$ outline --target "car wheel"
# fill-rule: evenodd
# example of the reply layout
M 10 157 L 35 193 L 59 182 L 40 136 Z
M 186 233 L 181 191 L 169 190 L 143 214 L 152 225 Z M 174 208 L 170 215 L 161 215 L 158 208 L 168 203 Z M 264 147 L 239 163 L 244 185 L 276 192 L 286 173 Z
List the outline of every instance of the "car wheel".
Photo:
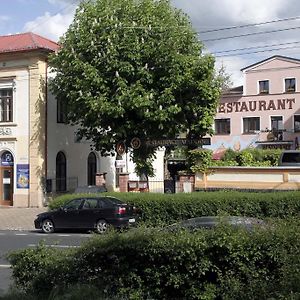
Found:
M 53 233 L 54 231 L 54 224 L 52 220 L 48 219 L 47 219 L 43 221 L 42 224 L 42 229 L 44 233 Z
M 108 231 L 109 227 L 109 224 L 104 220 L 99 220 L 96 225 L 96 229 L 97 233 L 102 234 Z

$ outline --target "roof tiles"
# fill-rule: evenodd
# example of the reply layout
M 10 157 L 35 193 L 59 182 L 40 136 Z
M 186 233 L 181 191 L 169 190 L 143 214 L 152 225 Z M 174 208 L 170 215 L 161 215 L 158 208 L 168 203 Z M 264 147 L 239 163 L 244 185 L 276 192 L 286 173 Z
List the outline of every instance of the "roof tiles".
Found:
M 59 46 L 58 44 L 48 39 L 34 33 L 28 32 L 29 33 L 24 33 L 4 36 L 0 36 L 0 54 L 5 53 L 20 52 L 38 50 L 46 50 L 50 52 L 58 50 Z

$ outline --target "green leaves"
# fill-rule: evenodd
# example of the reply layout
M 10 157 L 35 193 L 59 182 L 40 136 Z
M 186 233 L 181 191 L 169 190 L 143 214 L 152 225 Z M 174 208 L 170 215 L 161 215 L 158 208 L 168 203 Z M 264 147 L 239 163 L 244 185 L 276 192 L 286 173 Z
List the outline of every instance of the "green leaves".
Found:
M 140 228 L 121 234 L 113 232 L 104 236 L 96 236 L 80 247 L 72 251 L 61 251 L 40 246 L 35 249 L 22 249 L 10 257 L 14 276 L 17 281 L 19 289 L 28 292 L 33 296 L 48 299 L 51 294 L 62 296 L 73 287 L 73 294 L 83 284 L 103 293 L 101 299 L 239 299 L 290 299 L 291 295 L 299 296 L 300 262 L 299 256 L 300 242 L 299 220 L 290 218 L 287 223 L 279 222 L 278 227 L 268 230 L 255 230 L 250 232 L 222 225 L 212 230 L 169 232 L 152 228 Z M 95 299 L 93 295 L 81 293 L 87 299 Z
M 68 119 L 70 123 L 80 125 L 80 132 L 93 142 L 97 150 L 107 154 L 113 151 L 116 143 L 120 140 L 125 140 L 128 147 L 133 137 L 152 139 L 161 138 L 172 138 L 180 132 L 189 131 L 193 136 L 198 138 L 204 135 L 210 127 L 220 94 L 220 81 L 214 70 L 214 60 L 210 55 L 201 55 L 203 46 L 193 29 L 187 16 L 175 8 L 166 0 L 99 0 L 80 3 L 73 22 L 64 36 L 60 39 L 61 47 L 58 53 L 50 58 L 50 65 L 57 74 L 52 83 L 51 87 L 57 98 L 65 101 L 68 108 Z M 148 153 L 151 161 L 152 148 Z M 99 127 L 100 133 L 94 129 Z M 140 155 L 136 150 L 134 155 Z

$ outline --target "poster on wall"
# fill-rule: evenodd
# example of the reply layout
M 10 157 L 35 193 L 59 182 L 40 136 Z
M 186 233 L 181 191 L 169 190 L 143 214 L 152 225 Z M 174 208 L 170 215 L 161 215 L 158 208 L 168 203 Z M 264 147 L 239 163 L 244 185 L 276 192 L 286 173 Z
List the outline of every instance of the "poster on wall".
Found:
M 17 164 L 17 188 L 29 189 L 29 164 Z

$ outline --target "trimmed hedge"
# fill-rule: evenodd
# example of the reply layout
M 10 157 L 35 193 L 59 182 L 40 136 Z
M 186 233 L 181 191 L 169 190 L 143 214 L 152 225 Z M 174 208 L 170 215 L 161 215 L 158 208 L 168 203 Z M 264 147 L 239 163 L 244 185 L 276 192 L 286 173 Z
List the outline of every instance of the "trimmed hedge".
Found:
M 267 299 L 298 299 L 300 295 L 300 223 L 297 217 L 286 221 L 280 221 L 277 226 L 248 232 L 244 230 L 221 226 L 213 230 L 200 230 L 193 233 L 185 231 L 172 233 L 161 230 L 137 229 L 120 234 L 114 232 L 104 236 L 97 236 L 78 249 L 62 252 L 58 250 L 41 245 L 35 249 L 26 249 L 10 254 L 9 259 L 12 265 L 14 278 L 20 289 L 32 295 L 39 295 L 42 299 L 46 299 L 53 289 L 63 291 L 71 286 L 83 284 L 91 285 L 109 296 L 114 296 L 118 299 Z
M 222 214 L 252 216 L 255 217 L 275 217 L 284 218 L 288 216 L 300 216 L 300 192 L 296 191 L 286 192 L 258 192 L 218 191 L 216 192 L 198 192 L 187 194 L 183 193 L 175 194 L 134 193 L 102 193 L 97 196 L 112 195 L 138 207 L 141 211 L 141 223 L 152 226 L 170 224 L 185 219 L 197 216 L 218 215 Z M 83 195 L 69 194 L 58 197 L 49 203 L 49 209 L 57 208 L 67 201 Z M 94 196 L 89 193 L 84 196 Z

